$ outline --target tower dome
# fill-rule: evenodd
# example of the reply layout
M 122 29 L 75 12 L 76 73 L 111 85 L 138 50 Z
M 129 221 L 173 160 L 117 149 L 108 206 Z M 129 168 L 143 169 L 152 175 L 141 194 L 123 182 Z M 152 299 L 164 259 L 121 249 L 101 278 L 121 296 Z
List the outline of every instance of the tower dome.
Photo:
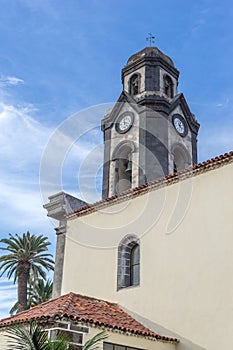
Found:
M 146 94 L 161 96 L 172 99 L 177 93 L 179 72 L 176 68 L 171 58 L 166 55 L 156 47 L 145 47 L 145 48 L 131 56 L 122 70 L 122 76 L 123 90 L 137 98 L 142 98 Z
M 174 64 L 171 58 L 170 58 L 161 51 L 156 47 L 145 47 L 144 49 L 136 53 L 131 56 L 130 57 L 127 62 L 127 65 L 130 65 L 131 63 L 135 63 L 136 61 L 146 57 L 150 58 L 154 58 L 161 59 L 165 61 L 170 65 L 174 67 Z

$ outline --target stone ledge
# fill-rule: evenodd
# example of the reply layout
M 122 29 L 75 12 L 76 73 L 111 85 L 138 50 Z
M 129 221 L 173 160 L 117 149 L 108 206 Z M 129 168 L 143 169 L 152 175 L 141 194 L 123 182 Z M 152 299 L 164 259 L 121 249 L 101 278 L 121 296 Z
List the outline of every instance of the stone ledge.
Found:
M 63 192 L 59 192 L 59 193 L 53 195 L 48 198 L 50 202 L 42 206 L 48 211 L 47 216 L 57 220 L 61 222 L 62 221 L 66 219 L 66 215 L 70 212 L 77 210 L 82 207 L 83 207 L 89 204 L 67 193 Z

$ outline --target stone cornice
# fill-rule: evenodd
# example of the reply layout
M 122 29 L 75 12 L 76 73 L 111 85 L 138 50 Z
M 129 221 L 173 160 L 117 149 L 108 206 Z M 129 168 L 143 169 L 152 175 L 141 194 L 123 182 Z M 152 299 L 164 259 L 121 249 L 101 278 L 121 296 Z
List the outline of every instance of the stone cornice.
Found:
M 233 150 L 232 152 L 227 153 L 185 169 L 177 173 L 169 175 L 165 177 L 150 182 L 128 190 L 120 194 L 113 196 L 92 204 L 90 204 L 68 214 L 66 219 L 73 219 L 77 217 L 83 216 L 99 210 L 108 206 L 120 203 L 134 198 L 154 190 L 177 183 L 186 179 L 199 175 L 226 165 L 233 162 Z

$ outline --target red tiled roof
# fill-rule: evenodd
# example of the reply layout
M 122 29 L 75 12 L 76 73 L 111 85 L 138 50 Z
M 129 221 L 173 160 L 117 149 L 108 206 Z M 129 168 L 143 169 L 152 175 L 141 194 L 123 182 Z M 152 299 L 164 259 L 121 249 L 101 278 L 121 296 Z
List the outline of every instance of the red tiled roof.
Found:
M 162 336 L 152 331 L 141 324 L 119 307 L 116 303 L 112 303 L 102 300 L 77 294 L 71 292 L 71 293 L 61 296 L 57 298 L 41 304 L 30 309 L 10 317 L 2 319 L 0 322 L 0 328 L 6 327 L 14 324 L 23 323 L 31 321 L 51 321 L 55 319 L 59 319 L 66 318 L 78 322 L 82 322 L 121 331 L 152 338 L 163 341 L 172 342 L 178 342 L 177 338 L 166 337 L 168 336 Z
M 145 193 L 149 191 L 169 185 L 203 173 L 217 168 L 227 164 L 233 162 L 233 151 L 224 154 L 203 162 L 194 165 L 184 169 L 176 173 L 170 174 L 164 177 L 155 180 L 130 189 L 124 192 L 112 196 L 99 201 L 95 203 L 86 205 L 74 211 L 67 214 L 67 218 L 73 218 L 79 216 L 90 214 L 92 212 L 96 211 L 101 208 L 136 197 Z

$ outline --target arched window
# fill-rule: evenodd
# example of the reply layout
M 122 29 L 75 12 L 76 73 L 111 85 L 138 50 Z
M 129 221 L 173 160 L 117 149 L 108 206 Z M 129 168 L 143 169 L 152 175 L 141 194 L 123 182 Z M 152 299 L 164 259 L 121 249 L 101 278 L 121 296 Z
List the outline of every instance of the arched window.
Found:
M 173 98 L 173 83 L 171 78 L 167 75 L 165 75 L 164 78 L 164 90 L 165 94 L 170 98 Z
M 118 249 L 118 265 L 117 288 L 118 290 L 124 288 L 131 286 L 136 286 L 140 284 L 140 247 L 139 240 L 136 235 L 126 235 L 120 243 Z
M 134 74 L 130 79 L 130 88 L 129 90 L 131 95 L 135 95 L 139 93 L 140 91 L 140 78 L 139 74 Z

